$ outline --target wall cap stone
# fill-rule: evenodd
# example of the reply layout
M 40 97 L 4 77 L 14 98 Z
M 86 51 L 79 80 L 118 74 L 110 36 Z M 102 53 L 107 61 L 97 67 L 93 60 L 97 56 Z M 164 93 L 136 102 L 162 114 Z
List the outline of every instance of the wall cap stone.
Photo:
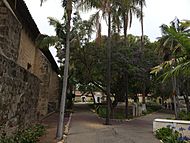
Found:
M 180 120 L 175 120 L 161 119 L 154 119 L 154 122 L 158 122 L 171 123 L 175 123 L 186 124 L 190 124 L 190 121 Z

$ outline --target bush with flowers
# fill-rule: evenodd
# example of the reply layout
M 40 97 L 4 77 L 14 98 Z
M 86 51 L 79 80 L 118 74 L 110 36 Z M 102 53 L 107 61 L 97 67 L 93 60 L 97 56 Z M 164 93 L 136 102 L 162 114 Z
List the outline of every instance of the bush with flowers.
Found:
M 184 135 L 184 131 L 187 130 L 188 130 L 188 131 L 190 135 L 190 126 L 186 129 L 182 127 L 178 128 L 174 127 L 175 126 L 168 125 L 168 126 L 157 130 L 156 133 L 156 137 L 164 143 L 190 143 L 190 138 Z

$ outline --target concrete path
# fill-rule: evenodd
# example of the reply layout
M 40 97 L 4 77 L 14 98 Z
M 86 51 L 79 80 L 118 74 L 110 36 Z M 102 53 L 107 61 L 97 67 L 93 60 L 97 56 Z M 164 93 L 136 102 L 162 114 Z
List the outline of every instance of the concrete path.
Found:
M 67 139 L 66 143 L 159 143 L 159 140 L 158 140 L 153 136 L 152 131 L 152 121 L 156 118 L 165 118 L 170 117 L 172 116 L 168 114 L 156 113 L 138 118 L 130 121 L 121 122 L 113 121 L 110 123 L 113 124 L 108 126 L 103 124 L 105 121 L 97 117 L 98 116 L 90 111 L 88 105 L 82 104 L 75 104 L 75 112 L 72 117 L 69 133 Z

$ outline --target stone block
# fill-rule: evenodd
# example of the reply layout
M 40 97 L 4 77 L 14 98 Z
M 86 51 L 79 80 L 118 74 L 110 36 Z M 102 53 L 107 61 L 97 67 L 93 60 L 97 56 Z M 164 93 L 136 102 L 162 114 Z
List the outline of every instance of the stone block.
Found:
M 0 19 L 3 20 L 7 19 L 8 17 L 8 15 L 6 14 L 0 14 Z M 2 23 L 2 20 L 0 24 L 3 25 L 6 23 Z
M 14 131 L 19 128 L 24 128 L 28 125 L 37 120 L 37 107 L 39 95 L 40 80 L 35 76 L 21 67 L 19 66 L 14 62 L 8 59 L 0 54 L 0 108 L 0 126 L 2 126 L 2 128 L 0 128 L 0 135 L 3 130 L 7 133 L 13 132 Z M 27 81 L 22 77 L 26 77 L 28 79 Z
M 8 11 L 6 7 L 0 7 L 0 14 L 6 14 Z
M 3 6 L 3 2 L 4 1 L 0 0 L 0 6 Z

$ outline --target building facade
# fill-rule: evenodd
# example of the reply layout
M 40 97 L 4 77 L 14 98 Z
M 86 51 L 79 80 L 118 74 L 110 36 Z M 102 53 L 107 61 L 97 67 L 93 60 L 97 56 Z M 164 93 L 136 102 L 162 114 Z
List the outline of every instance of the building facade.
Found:
M 32 122 L 36 121 L 39 116 L 43 116 L 54 110 L 58 109 L 58 102 L 60 90 L 60 80 L 58 75 L 59 71 L 58 67 L 53 57 L 48 49 L 39 49 L 36 45 L 36 40 L 40 34 L 40 33 L 24 1 L 22 0 L 0 0 L 0 132 L 10 132 L 22 126 L 26 126 Z

